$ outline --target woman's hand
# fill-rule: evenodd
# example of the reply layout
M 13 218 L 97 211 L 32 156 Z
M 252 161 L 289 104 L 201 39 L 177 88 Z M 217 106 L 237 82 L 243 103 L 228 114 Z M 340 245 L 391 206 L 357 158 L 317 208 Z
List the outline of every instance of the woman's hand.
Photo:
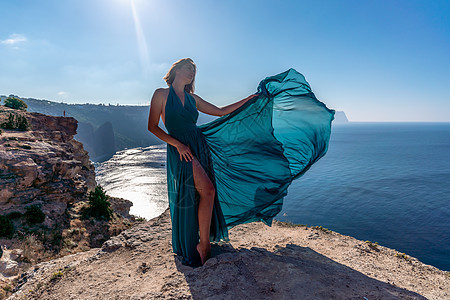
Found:
M 186 161 L 186 162 L 194 160 L 193 159 L 193 155 L 189 147 L 182 143 L 181 143 L 176 147 L 180 155 L 180 160 L 182 161 L 184 157 Z

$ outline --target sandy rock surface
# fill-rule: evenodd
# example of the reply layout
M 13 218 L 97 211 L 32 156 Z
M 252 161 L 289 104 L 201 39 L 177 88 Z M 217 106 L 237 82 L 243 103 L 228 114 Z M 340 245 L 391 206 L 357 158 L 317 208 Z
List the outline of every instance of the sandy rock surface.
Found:
M 127 230 L 105 242 L 102 247 L 67 256 L 37 265 L 21 276 L 20 284 L 8 299 L 228 299 L 450 299 L 450 274 L 423 263 L 412 257 L 399 255 L 395 250 L 376 245 L 372 245 L 350 237 L 318 228 L 295 226 L 275 221 L 271 227 L 258 222 L 236 226 L 230 230 L 230 242 L 213 245 L 211 258 L 201 267 L 193 268 L 182 265 L 172 252 L 171 241 L 171 226 L 169 213 L 167 209 L 161 216 Z

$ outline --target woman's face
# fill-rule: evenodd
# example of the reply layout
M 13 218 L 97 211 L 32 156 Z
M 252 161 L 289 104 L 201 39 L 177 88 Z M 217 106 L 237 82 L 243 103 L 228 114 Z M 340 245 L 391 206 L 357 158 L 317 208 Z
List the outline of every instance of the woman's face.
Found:
M 186 82 L 190 83 L 194 80 L 195 76 L 195 69 L 193 65 L 189 63 L 187 63 L 183 65 L 177 70 L 177 76 L 179 76 L 183 77 L 186 81 Z

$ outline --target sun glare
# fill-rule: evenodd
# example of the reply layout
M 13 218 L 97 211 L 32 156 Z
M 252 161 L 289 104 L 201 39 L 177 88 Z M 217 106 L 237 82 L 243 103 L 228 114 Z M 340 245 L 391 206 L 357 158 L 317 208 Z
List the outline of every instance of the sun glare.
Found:
M 130 0 L 133 17 L 134 22 L 135 26 L 136 34 L 139 50 L 144 76 L 147 77 L 149 73 L 149 67 L 150 65 L 148 49 L 147 44 L 140 21 L 135 2 L 134 0 Z

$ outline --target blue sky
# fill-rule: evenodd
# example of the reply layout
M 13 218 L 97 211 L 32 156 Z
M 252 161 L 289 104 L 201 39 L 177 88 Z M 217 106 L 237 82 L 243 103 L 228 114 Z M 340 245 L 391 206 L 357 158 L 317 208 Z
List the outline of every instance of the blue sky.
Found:
M 69 103 L 148 104 L 155 89 L 166 85 L 162 78 L 172 63 L 180 58 L 190 57 L 197 63 L 196 93 L 206 100 L 220 106 L 235 102 L 255 92 L 260 80 L 284 71 L 292 67 L 305 75 L 317 97 L 331 108 L 345 111 L 351 121 L 450 121 L 450 1 L 381 1 L 281 1 L 249 0 L 233 1 L 194 0 L 188 1 L 132 0 L 1 0 L 0 5 L 1 16 L 0 33 L 0 94 L 10 94 Z

